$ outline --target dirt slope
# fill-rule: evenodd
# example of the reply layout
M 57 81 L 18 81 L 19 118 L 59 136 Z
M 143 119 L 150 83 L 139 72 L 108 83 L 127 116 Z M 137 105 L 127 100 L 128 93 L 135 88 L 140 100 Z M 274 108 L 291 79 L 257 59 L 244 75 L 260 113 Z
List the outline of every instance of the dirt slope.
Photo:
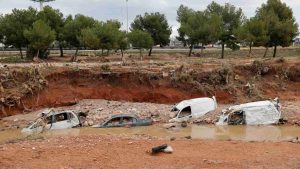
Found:
M 219 103 L 226 104 L 240 103 L 278 97 L 285 101 L 291 101 L 295 102 L 300 100 L 300 60 L 297 58 L 280 62 L 274 60 L 246 62 L 240 65 L 241 60 L 234 64 L 225 66 L 221 63 L 209 64 L 211 63 L 197 64 L 199 63 L 176 65 L 162 65 L 145 62 L 143 66 L 139 67 L 135 65 L 127 66 L 115 65 L 106 65 L 98 66 L 94 64 L 58 65 L 38 65 L 26 67 L 17 67 L 9 66 L 9 69 L 3 68 L 1 75 L 1 84 L 0 103 L 1 111 L 0 116 L 6 116 L 16 114 L 25 113 L 38 108 L 66 106 L 72 105 L 83 99 L 101 99 L 121 101 L 163 103 L 169 103 L 173 104 L 181 100 L 206 96 L 216 96 Z

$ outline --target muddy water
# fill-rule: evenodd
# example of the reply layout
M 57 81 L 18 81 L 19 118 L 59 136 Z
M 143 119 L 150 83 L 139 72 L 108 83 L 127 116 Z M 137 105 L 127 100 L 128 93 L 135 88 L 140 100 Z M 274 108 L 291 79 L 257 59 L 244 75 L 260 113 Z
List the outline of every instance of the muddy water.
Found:
M 176 128 L 167 130 L 160 126 L 141 127 L 131 128 L 112 128 L 108 129 L 86 128 L 82 128 L 62 130 L 54 130 L 41 134 L 37 134 L 32 138 L 38 138 L 42 136 L 48 138 L 52 137 L 65 136 L 75 136 L 98 135 L 116 135 L 127 136 L 144 135 L 167 139 L 172 137 L 181 138 L 188 136 L 190 136 L 194 139 L 222 140 L 228 140 L 255 141 L 280 141 L 289 140 L 300 136 L 300 127 L 294 126 L 222 126 L 206 125 L 202 126 L 196 125 L 192 125 L 185 128 Z M 13 142 L 19 140 L 24 140 L 28 135 L 21 134 L 20 130 L 8 130 L 0 132 L 0 143 L 9 142 Z

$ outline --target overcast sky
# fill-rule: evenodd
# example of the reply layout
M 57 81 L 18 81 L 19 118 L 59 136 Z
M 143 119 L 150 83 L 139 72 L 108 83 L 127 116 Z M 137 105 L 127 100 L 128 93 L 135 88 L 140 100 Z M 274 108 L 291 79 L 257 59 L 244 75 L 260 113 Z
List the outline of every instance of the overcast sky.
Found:
M 46 4 L 59 9 L 65 14 L 75 14 L 79 13 L 90 16 L 100 20 L 117 19 L 123 23 L 123 29 L 126 29 L 126 0 L 57 0 Z M 191 8 L 198 10 L 202 10 L 206 8 L 208 4 L 212 3 L 212 0 L 128 0 L 129 20 L 129 25 L 136 15 L 140 14 L 144 14 L 146 12 L 160 12 L 165 14 L 169 22 L 170 26 L 172 26 L 173 32 L 172 36 L 177 35 L 177 29 L 179 25 L 176 20 L 176 11 L 181 3 Z M 223 4 L 227 2 L 233 4 L 238 7 L 241 7 L 244 13 L 248 17 L 254 16 L 256 8 L 262 5 L 261 4 L 266 2 L 268 0 L 214 0 L 219 3 Z M 30 6 L 37 8 L 39 7 L 39 5 L 29 0 L 0 0 L 0 13 L 6 14 L 10 12 L 14 8 L 26 8 Z M 281 0 L 293 9 L 294 13 L 298 23 L 300 22 L 300 0 Z

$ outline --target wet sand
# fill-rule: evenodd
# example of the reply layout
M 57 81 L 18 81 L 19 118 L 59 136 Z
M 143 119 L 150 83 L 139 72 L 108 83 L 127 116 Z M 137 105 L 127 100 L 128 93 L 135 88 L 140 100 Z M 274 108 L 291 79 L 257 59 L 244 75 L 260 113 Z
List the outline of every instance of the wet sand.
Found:
M 295 169 L 300 167 L 300 144 L 287 142 L 251 142 L 229 141 L 215 141 L 193 140 L 182 139 L 173 141 L 141 137 L 130 138 L 107 136 L 81 136 L 77 137 L 72 136 L 68 137 L 63 137 L 25 141 L 17 143 L 0 145 L 0 164 L 1 168 L 93 168 L 187 168 L 253 168 L 265 168 L 280 169 L 293 168 Z M 175 151 L 171 154 L 160 154 L 153 156 L 147 153 L 152 147 L 160 145 L 166 143 L 171 145 Z

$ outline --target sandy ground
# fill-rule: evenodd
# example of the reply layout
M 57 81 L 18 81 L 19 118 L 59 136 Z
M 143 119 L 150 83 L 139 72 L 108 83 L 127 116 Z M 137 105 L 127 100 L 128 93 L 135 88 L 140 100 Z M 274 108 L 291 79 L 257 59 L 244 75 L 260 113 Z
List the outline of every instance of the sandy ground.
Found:
M 282 169 L 291 168 L 296 169 L 300 168 L 300 144 L 287 142 L 253 142 L 221 141 L 187 140 L 188 139 L 171 141 L 167 140 L 160 140 L 148 138 L 122 138 L 107 136 L 90 136 L 86 137 L 71 137 L 44 139 L 27 141 L 11 144 L 0 145 L 0 168 L 168 168 L 185 168 L 189 169 L 196 168 L 251 168 L 255 169 L 262 168 Z M 153 156 L 147 152 L 154 146 L 160 145 L 165 143 L 171 145 L 175 151 L 171 154 L 160 154 Z

